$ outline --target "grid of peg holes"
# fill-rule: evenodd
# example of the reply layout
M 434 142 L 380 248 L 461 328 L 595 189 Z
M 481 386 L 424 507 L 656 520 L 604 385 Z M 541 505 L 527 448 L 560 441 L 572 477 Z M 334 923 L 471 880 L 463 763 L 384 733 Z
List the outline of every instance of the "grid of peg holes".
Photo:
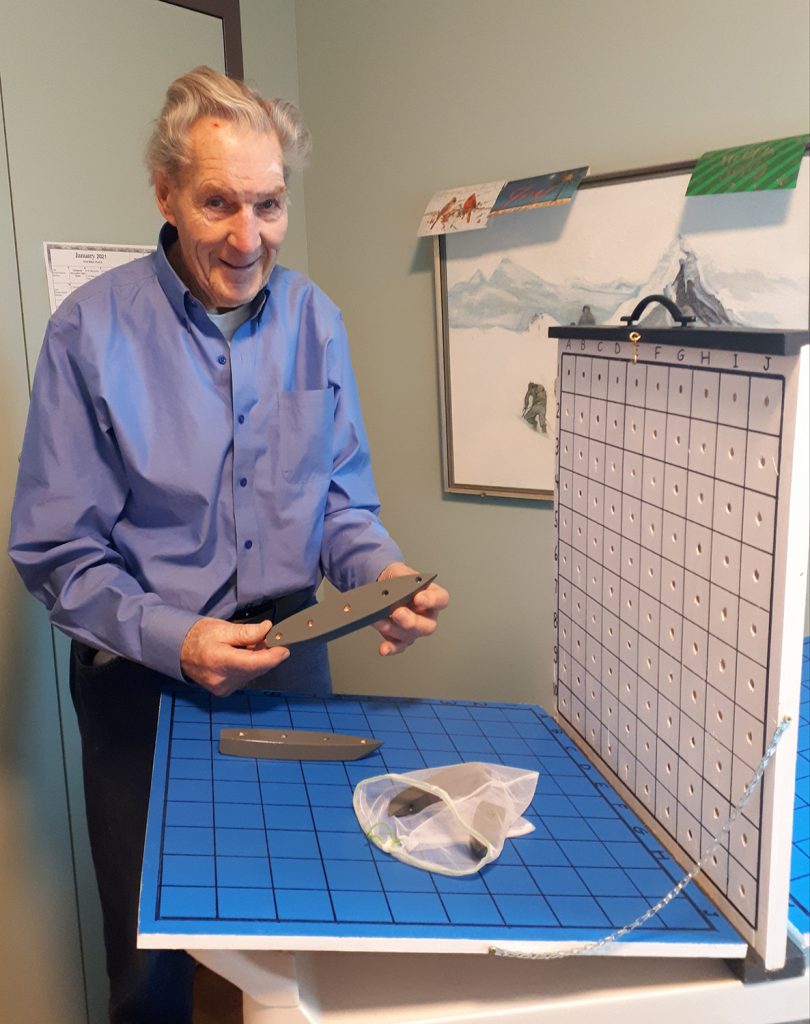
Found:
M 558 711 L 695 862 L 721 829 L 764 753 L 771 599 L 784 383 L 783 377 L 565 354 L 560 359 L 558 478 Z M 704 870 L 751 926 L 757 927 L 761 797 L 758 792 Z

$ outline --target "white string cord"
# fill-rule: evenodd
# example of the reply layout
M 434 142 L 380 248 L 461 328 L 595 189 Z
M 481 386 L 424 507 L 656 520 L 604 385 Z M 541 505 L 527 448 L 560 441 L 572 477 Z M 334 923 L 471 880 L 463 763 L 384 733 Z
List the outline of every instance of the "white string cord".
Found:
M 537 960 L 553 960 L 593 953 L 618 940 L 643 925 L 669 904 L 697 876 L 728 834 L 760 782 L 766 768 L 775 753 L 778 743 L 792 720 L 787 715 L 779 723 L 759 765 L 745 788 L 739 801 L 733 808 L 722 830 L 712 839 L 709 847 L 701 856 L 692 870 L 681 879 L 666 895 L 631 923 L 596 941 L 567 950 L 547 953 L 525 952 L 490 945 L 488 952 L 495 956 Z

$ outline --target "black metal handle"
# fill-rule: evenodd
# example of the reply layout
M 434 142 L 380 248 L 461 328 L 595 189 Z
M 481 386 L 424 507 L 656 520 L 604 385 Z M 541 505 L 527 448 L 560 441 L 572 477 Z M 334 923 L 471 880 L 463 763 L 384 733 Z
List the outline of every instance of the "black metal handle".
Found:
M 691 323 L 696 321 L 696 317 L 682 314 L 677 305 L 671 300 L 663 294 L 651 294 L 640 300 L 630 315 L 619 318 L 629 326 L 637 322 L 643 312 L 650 303 L 657 302 L 665 307 L 674 319 L 679 322 L 681 327 L 686 327 Z

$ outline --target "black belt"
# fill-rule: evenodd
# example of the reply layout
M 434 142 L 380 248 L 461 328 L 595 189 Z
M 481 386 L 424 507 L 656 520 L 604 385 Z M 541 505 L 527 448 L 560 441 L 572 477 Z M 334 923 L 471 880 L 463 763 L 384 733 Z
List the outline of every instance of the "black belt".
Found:
M 243 607 L 236 610 L 229 620 L 235 623 L 256 623 L 269 619 L 274 625 L 310 604 L 314 603 L 314 588 L 307 588 L 293 593 L 263 600 Z

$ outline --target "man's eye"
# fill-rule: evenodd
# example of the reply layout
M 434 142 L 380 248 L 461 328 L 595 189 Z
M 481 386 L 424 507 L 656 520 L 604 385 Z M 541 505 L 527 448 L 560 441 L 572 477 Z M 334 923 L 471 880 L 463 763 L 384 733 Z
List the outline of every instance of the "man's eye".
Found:
M 224 202 L 221 197 L 211 197 L 206 200 L 206 206 L 211 209 L 218 210 L 224 208 Z
M 268 198 L 260 203 L 258 207 L 260 212 L 265 213 L 272 213 L 281 210 L 283 205 L 280 199 L 276 198 Z

